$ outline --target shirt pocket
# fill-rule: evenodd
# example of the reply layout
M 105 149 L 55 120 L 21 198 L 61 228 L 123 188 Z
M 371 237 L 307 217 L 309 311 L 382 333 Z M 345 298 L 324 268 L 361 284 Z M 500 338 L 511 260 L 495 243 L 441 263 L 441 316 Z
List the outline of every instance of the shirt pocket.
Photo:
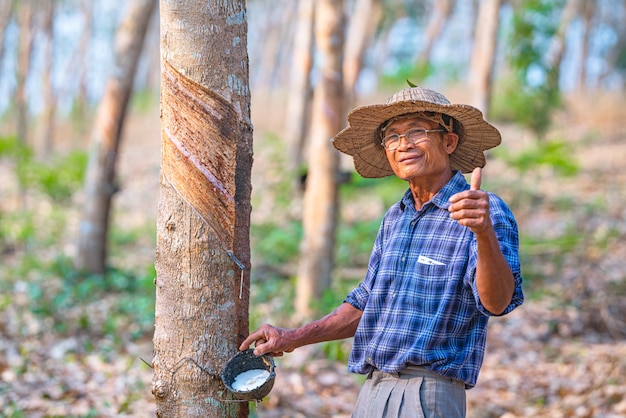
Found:
M 414 271 L 419 280 L 439 280 L 448 278 L 448 271 L 449 267 L 446 263 L 448 260 L 444 262 L 431 257 L 420 255 L 416 261 L 414 267 Z

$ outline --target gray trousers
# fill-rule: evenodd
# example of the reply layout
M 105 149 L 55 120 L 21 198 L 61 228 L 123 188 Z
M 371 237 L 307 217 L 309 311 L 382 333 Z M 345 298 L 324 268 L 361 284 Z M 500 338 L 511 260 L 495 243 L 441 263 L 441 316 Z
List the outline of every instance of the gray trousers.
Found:
M 411 367 L 401 372 L 392 374 L 374 370 L 368 377 L 360 391 L 358 396 L 352 418 L 463 418 L 466 414 L 466 403 L 465 386 L 463 382 L 438 375 L 429 371 L 422 367 Z

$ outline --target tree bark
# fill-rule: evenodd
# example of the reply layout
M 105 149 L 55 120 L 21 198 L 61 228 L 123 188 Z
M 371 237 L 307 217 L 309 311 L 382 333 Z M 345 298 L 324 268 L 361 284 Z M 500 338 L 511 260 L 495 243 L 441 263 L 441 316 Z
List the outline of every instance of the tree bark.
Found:
M 108 226 L 112 198 L 116 191 L 115 174 L 123 124 L 137 66 L 150 16 L 156 7 L 156 0 L 133 0 L 129 5 L 129 9 L 116 34 L 115 49 L 115 63 L 113 72 L 108 81 L 98 109 L 94 127 L 92 132 L 89 159 L 84 188 L 85 201 L 82 210 L 77 243 L 76 267 L 88 273 L 102 274 L 106 271 Z
M 330 140 L 340 129 L 344 120 L 342 68 L 343 34 L 343 1 L 319 0 L 316 3 L 315 40 L 321 64 L 319 68 L 320 78 L 314 92 L 312 124 L 308 162 L 308 173 L 304 199 L 303 220 L 304 234 L 300 250 L 295 306 L 297 313 L 308 318 L 312 313 L 311 300 L 320 296 L 330 285 L 334 256 L 334 236 L 338 209 L 337 192 L 338 152 L 332 147 Z
M 158 417 L 248 417 L 248 403 L 227 402 L 232 399 L 219 377 L 224 363 L 238 351 L 238 347 L 248 333 L 250 246 L 249 240 L 252 151 L 252 135 L 247 47 L 247 22 L 245 0 L 210 2 L 199 0 L 162 0 L 160 4 L 162 76 L 161 82 L 162 148 L 160 195 L 157 219 L 156 280 L 156 300 L 152 391 L 156 398 Z
M 4 40 L 7 26 L 11 18 L 12 12 L 12 4 L 13 4 L 12 0 L 5 0 L 0 3 L 0 62 L 2 62 L 3 55 L 4 49 Z
M 285 39 L 289 34 L 289 30 L 288 17 L 291 12 L 289 8 L 300 7 L 291 0 L 273 0 L 274 7 L 265 7 L 266 12 L 265 16 L 264 23 L 260 29 L 263 36 L 263 52 L 258 60 L 254 65 L 256 69 L 254 72 L 254 85 L 273 87 L 279 82 L 278 78 L 286 64 L 282 56 L 285 43 Z
M 421 52 L 418 62 L 425 63 L 429 61 L 432 49 L 435 43 L 439 37 L 453 9 L 453 4 L 452 0 L 433 0 L 433 9 L 428 22 L 425 33 L 425 46 Z
M 88 53 L 91 41 L 94 22 L 94 5 L 92 0 L 80 0 L 80 8 L 83 15 L 84 24 L 80 38 L 72 65 L 78 65 L 77 69 L 73 68 L 68 70 L 68 72 L 72 70 L 76 72 L 77 93 L 75 93 L 73 106 L 75 120 L 78 122 L 78 127 L 81 133 L 87 132 L 88 125 L 85 121 L 88 115 L 91 115 L 89 103 L 88 85 L 89 65 Z
M 52 72 L 54 60 L 54 52 L 53 48 L 54 42 L 54 19 L 56 2 L 51 0 L 46 2 L 43 8 L 43 29 L 46 39 L 44 61 L 45 70 L 43 71 L 42 80 L 43 93 L 45 104 L 43 115 L 43 132 L 42 147 L 44 159 L 52 154 L 53 148 L 55 126 L 56 104 L 56 94 L 55 96 L 52 80 Z
M 380 0 L 356 0 L 350 22 L 344 49 L 343 71 L 343 75 L 345 98 L 344 104 L 346 111 L 354 106 L 355 98 L 355 88 L 363 63 L 363 56 L 375 33 L 382 14 L 382 4 Z
M 571 23 L 579 13 L 582 5 L 580 0 L 567 0 L 562 11 L 558 29 L 551 41 L 551 44 L 546 58 L 549 71 L 550 71 L 549 82 L 554 87 L 558 89 L 558 84 L 560 76 L 560 69 L 566 46 L 567 31 Z
M 17 12 L 19 27 L 18 54 L 18 64 L 16 78 L 16 102 L 17 124 L 17 136 L 22 143 L 28 144 L 28 103 L 26 91 L 26 81 L 30 73 L 31 59 L 34 38 L 33 29 L 33 24 L 35 12 L 35 6 L 32 0 L 26 0 L 19 3 L 19 8 Z
M 293 47 L 292 64 L 285 117 L 285 139 L 288 145 L 289 161 L 289 168 L 294 176 L 294 190 L 297 194 L 300 189 L 299 170 L 303 162 L 303 151 L 308 123 L 309 106 L 311 95 L 310 75 L 312 66 L 312 61 L 314 9 L 314 0 L 300 0 L 298 4 L 298 15 Z
M 471 103 L 485 114 L 488 114 L 492 83 L 493 64 L 495 59 L 499 18 L 499 13 L 501 0 L 482 0 L 480 3 L 476 25 L 474 45 L 470 65 L 469 82 L 473 98 Z
M 585 1 L 583 5 L 583 9 L 582 13 L 583 17 L 583 31 L 580 62 L 580 69 L 578 75 L 577 90 L 582 93 L 585 89 L 587 84 L 587 61 L 589 53 L 589 48 L 592 26 L 592 21 L 595 10 L 595 5 L 589 1 Z

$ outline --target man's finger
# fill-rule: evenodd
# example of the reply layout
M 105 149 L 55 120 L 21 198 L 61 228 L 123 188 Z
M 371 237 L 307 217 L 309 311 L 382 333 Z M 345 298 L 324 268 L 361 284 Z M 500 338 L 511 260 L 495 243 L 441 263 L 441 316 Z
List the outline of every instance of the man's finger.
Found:
M 480 190 L 482 175 L 482 171 L 480 167 L 476 167 L 473 171 L 471 176 L 470 183 L 470 190 Z
M 249 334 L 247 338 L 240 345 L 239 350 L 242 351 L 249 348 L 254 342 L 256 347 L 257 343 L 258 345 L 259 340 L 263 340 L 265 343 L 264 337 L 264 333 L 259 329 Z

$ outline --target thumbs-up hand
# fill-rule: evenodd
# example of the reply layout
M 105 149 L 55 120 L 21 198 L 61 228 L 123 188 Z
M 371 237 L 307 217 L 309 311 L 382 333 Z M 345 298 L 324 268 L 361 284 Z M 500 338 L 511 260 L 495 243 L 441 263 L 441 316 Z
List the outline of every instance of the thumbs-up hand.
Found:
M 472 173 L 470 181 L 470 189 L 453 195 L 449 200 L 450 203 L 449 210 L 451 218 L 457 220 L 460 224 L 469 228 L 477 235 L 487 230 L 491 226 L 489 214 L 489 199 L 488 194 L 480 189 L 482 178 L 482 171 L 480 167 L 476 167 Z
M 482 169 L 479 167 L 477 167 L 473 170 L 472 175 L 470 181 L 470 190 L 474 190 L 479 191 L 480 189 L 482 178 Z

